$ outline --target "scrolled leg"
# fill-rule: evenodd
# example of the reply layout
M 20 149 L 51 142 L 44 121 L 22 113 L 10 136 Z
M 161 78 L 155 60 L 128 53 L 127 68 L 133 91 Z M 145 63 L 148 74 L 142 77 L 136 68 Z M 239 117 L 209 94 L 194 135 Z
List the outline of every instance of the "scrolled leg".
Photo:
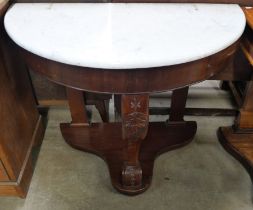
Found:
M 126 142 L 124 163 L 122 173 L 122 185 L 127 188 L 134 189 L 139 188 L 142 184 L 142 169 L 139 160 L 140 145 L 145 138 L 147 134 L 148 128 L 148 123 L 149 115 L 148 111 L 149 107 L 148 103 L 149 101 L 149 95 L 122 95 L 121 101 L 122 127 L 122 139 Z

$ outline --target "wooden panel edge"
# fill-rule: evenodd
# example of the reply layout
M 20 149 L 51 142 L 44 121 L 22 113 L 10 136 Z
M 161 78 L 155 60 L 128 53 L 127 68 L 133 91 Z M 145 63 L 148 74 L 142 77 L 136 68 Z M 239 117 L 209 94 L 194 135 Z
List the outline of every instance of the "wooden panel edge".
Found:
M 40 145 L 42 141 L 44 136 L 45 128 L 42 122 L 42 116 L 39 116 L 32 138 L 31 142 L 24 161 L 18 178 L 17 181 L 14 181 L 0 182 L 0 195 L 3 196 L 18 196 L 22 198 L 25 198 L 27 194 L 30 184 L 33 173 L 35 167 L 33 166 L 32 159 L 32 150 L 34 146 L 36 146 Z

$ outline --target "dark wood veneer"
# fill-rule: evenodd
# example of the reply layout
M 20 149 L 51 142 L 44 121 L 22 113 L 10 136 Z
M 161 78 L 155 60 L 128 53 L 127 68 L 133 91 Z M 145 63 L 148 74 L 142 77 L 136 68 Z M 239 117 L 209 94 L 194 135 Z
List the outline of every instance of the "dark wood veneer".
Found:
M 100 69 L 88 68 L 63 64 L 33 54 L 25 50 L 21 50 L 25 59 L 31 68 L 33 70 L 45 76 L 49 79 L 57 83 L 68 87 L 90 92 L 117 94 L 128 94 L 160 92 L 183 87 L 209 78 L 216 74 L 225 68 L 231 61 L 239 43 L 236 43 L 220 52 L 212 56 L 195 61 L 184 64 L 176 65 L 173 66 L 141 69 L 120 70 Z
M 69 124 L 61 124 L 61 130 L 64 137 L 68 144 L 77 149 L 93 153 L 100 156 L 107 162 L 113 186 L 120 192 L 130 195 L 138 194 L 146 190 L 150 186 L 152 178 L 154 161 L 158 155 L 168 151 L 185 145 L 191 142 L 196 132 L 197 127 L 195 122 L 185 122 L 172 122 L 167 124 L 164 122 L 155 122 L 149 124 L 148 132 L 146 137 L 141 144 L 140 152 L 138 158 L 140 165 L 139 169 L 142 168 L 142 179 L 141 184 L 134 180 L 133 182 L 133 186 L 124 186 L 125 181 L 122 183 L 121 178 L 122 168 L 126 159 L 124 149 L 126 146 L 127 142 L 122 139 L 121 127 L 121 123 L 108 123 L 98 124 L 100 123 L 91 124 L 90 127 L 86 126 L 72 126 Z M 132 170 L 135 172 L 136 168 Z M 136 177 L 135 173 L 133 176 Z
M 188 90 L 187 85 L 195 83 L 210 78 L 226 67 L 232 60 L 239 43 L 235 43 L 222 51 L 206 58 L 183 64 L 176 65 L 142 69 L 113 70 L 111 69 L 97 69 L 68 65 L 50 60 L 33 54 L 23 49 L 20 50 L 29 66 L 35 71 L 55 82 L 67 87 L 67 92 L 72 119 L 72 123 L 61 123 L 61 131 L 64 138 L 72 147 L 85 151 L 91 152 L 98 155 L 104 159 L 108 165 L 113 186 L 120 192 L 130 195 L 136 195 L 146 190 L 150 185 L 152 178 L 154 161 L 157 156 L 162 153 L 185 145 L 191 141 L 195 135 L 197 126 L 195 122 L 187 122 L 183 120 L 185 106 Z M 91 123 L 87 116 L 83 91 L 102 93 L 117 94 L 116 98 L 117 110 L 120 112 L 122 121 L 117 123 Z M 165 122 L 153 122 L 149 123 L 149 93 L 165 91 L 176 89 L 173 94 L 170 118 Z M 249 3 L 252 1 L 234 1 L 223 0 L 218 1 L 201 1 L 201 2 L 224 3 Z M 200 2 L 198 1 L 172 1 L 168 0 L 167 2 Z M 138 0 L 134 2 L 142 2 Z M 132 2 L 128 0 L 126 2 Z
M 130 195 L 135 195 L 140 193 L 147 189 L 150 185 L 153 171 L 153 166 L 156 156 L 162 153 L 185 145 L 193 139 L 196 131 L 196 122 L 185 122 L 183 118 L 188 89 L 187 85 L 207 79 L 222 70 L 230 62 L 237 48 L 238 44 L 237 42 L 226 49 L 216 54 L 206 58 L 183 64 L 165 67 L 142 69 L 115 70 L 109 69 L 95 69 L 68 65 L 43 58 L 21 49 L 21 51 L 28 65 L 35 71 L 45 76 L 49 79 L 59 84 L 67 86 L 67 90 L 72 121 L 71 123 L 61 123 L 61 129 L 64 139 L 73 147 L 85 151 L 94 153 L 100 156 L 107 162 L 109 169 L 113 186 L 120 192 Z M 121 123 L 90 123 L 85 110 L 85 102 L 82 91 L 116 94 L 116 106 L 121 115 Z M 164 91 L 180 88 L 182 89 L 174 90 L 172 101 L 170 116 L 167 122 L 149 123 L 149 93 L 153 92 Z
M 42 141 L 44 133 L 44 127 L 42 123 L 41 117 L 38 112 L 32 92 L 29 78 L 25 63 L 20 57 L 17 47 L 11 42 L 4 29 L 3 22 L 3 15 L 8 6 L 8 2 L 4 7 L 0 9 L 0 92 L 0 116 L 1 120 L 0 133 L 0 195 L 8 195 L 25 197 L 27 193 L 33 172 L 34 167 L 32 153 L 33 147 Z
M 225 149 L 238 160 L 242 163 L 249 173 L 253 183 L 253 97 L 253 77 L 251 77 L 251 81 L 247 82 L 245 93 L 243 97 L 243 102 L 238 116 L 235 121 L 234 125 L 231 127 L 223 127 L 219 128 L 218 133 L 219 140 Z M 247 18 L 248 28 L 245 33 L 243 39 L 241 43 L 241 48 L 243 52 L 245 57 L 251 65 L 251 69 L 253 72 L 253 37 L 252 39 L 253 33 L 253 9 L 245 9 L 245 13 Z

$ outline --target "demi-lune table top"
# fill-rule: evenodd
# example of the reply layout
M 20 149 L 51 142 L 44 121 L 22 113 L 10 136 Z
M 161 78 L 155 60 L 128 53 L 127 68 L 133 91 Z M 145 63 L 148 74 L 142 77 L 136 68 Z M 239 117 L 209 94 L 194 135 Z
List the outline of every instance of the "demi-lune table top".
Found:
M 104 3 L 70 3 L 66 4 L 62 3 L 31 3 L 25 4 L 19 3 L 12 6 L 8 11 L 5 17 L 5 27 L 9 35 L 18 45 L 27 50 L 42 57 L 64 63 L 79 66 L 98 68 L 115 69 L 124 69 L 143 68 L 174 65 L 188 62 L 200 59 L 216 53 L 226 48 L 238 40 L 244 31 L 246 20 L 243 12 L 238 5 L 214 4 L 146 4 L 142 3 L 134 4 L 126 3 L 122 4 Z

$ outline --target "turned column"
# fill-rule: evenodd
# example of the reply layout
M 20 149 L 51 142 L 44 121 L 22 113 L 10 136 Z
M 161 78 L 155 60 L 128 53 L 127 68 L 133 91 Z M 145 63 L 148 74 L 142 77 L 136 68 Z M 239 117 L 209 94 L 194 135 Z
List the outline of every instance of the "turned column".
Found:
M 124 160 L 122 174 L 122 185 L 126 188 L 135 189 L 139 188 L 142 184 L 142 169 L 139 160 L 140 147 L 142 142 L 145 138 L 147 134 L 148 129 L 149 109 L 149 98 L 148 94 L 144 95 L 122 95 L 121 100 L 122 129 L 122 138 L 126 142 L 124 150 Z

